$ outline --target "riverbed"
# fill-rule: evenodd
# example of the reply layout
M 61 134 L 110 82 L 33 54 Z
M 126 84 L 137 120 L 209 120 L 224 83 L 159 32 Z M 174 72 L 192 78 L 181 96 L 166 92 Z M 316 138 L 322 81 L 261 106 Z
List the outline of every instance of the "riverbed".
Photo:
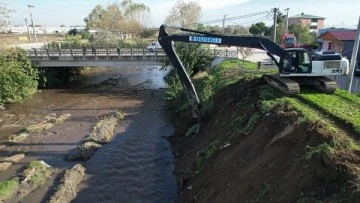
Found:
M 63 123 L 56 125 L 52 128 L 38 133 L 33 133 L 23 142 L 12 146 L 8 146 L 0 151 L 1 156 L 23 152 L 27 157 L 1 174 L 0 179 L 5 180 L 17 174 L 21 168 L 33 160 L 43 160 L 56 171 L 51 180 L 25 198 L 23 202 L 42 202 L 46 201 L 54 188 L 62 171 L 73 166 L 76 162 L 68 162 L 63 159 L 68 152 L 76 147 L 84 137 L 90 133 L 92 127 L 100 116 L 112 111 L 124 112 L 125 117 L 116 128 L 113 140 L 97 151 L 91 159 L 81 162 L 87 170 L 85 178 L 79 187 L 79 193 L 74 202 L 175 202 L 177 191 L 176 181 L 173 175 L 174 161 L 170 144 L 167 139 L 173 132 L 172 118 L 166 107 L 163 96 L 165 85 L 163 78 L 168 71 L 159 70 L 162 67 L 140 67 L 98 68 L 84 69 L 81 74 L 81 85 L 73 88 L 63 89 L 42 90 L 23 103 L 11 105 L 0 111 L 0 139 L 4 142 L 8 136 L 31 124 L 41 122 L 45 115 L 70 113 L 71 117 Z

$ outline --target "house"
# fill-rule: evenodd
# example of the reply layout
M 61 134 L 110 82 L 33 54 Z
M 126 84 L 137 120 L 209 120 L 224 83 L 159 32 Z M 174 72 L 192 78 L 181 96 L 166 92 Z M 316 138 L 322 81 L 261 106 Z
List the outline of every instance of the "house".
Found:
M 319 38 L 323 40 L 322 50 L 326 51 L 329 50 L 333 50 L 345 56 L 349 59 L 351 58 L 353 47 L 355 40 L 356 34 L 356 30 L 330 30 L 319 36 Z M 360 54 L 358 54 L 358 61 L 360 58 Z
M 324 17 L 316 16 L 302 13 L 288 18 L 289 25 L 297 25 L 301 24 L 301 25 L 305 26 L 309 25 L 309 31 L 312 32 L 318 32 L 318 30 L 323 28 L 324 26 L 324 22 L 325 18 Z

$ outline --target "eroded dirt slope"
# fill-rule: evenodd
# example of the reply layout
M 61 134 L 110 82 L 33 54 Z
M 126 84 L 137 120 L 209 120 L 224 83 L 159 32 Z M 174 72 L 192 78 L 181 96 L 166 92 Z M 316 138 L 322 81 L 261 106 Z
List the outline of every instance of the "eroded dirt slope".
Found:
M 339 133 L 329 128 L 329 121 L 325 119 L 311 121 L 302 118 L 302 112 L 297 111 L 289 104 L 280 102 L 267 112 L 261 106 L 260 101 L 264 94 L 273 95 L 258 79 L 249 81 L 241 81 L 228 87 L 215 96 L 214 100 L 215 104 L 211 116 L 201 123 L 201 131 L 193 137 L 185 135 L 189 127 L 194 123 L 188 112 L 183 112 L 177 126 L 177 133 L 172 139 L 177 160 L 176 172 L 178 179 L 180 198 L 180 202 L 302 202 L 313 202 L 317 200 L 328 202 L 353 202 L 360 201 L 357 191 L 358 186 L 357 171 L 360 162 L 358 149 L 339 142 Z M 342 136 L 354 136 L 340 130 Z M 315 109 L 309 109 L 316 114 L 323 115 Z

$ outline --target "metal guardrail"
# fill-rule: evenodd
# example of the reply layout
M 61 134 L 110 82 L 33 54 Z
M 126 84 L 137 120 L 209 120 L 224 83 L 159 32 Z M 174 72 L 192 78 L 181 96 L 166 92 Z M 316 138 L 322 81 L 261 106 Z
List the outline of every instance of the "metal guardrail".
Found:
M 125 59 L 126 57 L 139 56 L 136 58 L 140 60 L 142 59 L 147 60 L 151 59 L 156 60 L 160 57 L 150 57 L 153 56 L 167 57 L 162 49 L 153 51 L 148 50 L 144 49 L 131 49 L 125 48 L 127 49 L 106 49 L 86 50 L 86 51 L 79 49 L 60 49 L 56 50 L 52 49 L 32 49 L 27 51 L 28 55 L 31 60 L 41 61 L 42 60 L 87 60 L 96 58 L 99 60 L 114 60 Z M 215 57 L 238 57 L 238 52 L 236 51 L 222 50 L 218 50 L 214 49 L 209 52 Z M 140 56 L 150 56 L 148 57 L 138 57 Z

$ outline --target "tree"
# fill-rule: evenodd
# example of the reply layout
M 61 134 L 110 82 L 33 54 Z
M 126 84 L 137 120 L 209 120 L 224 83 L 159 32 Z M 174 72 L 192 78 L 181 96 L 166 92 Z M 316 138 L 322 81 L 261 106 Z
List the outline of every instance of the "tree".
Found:
M 242 60 L 244 64 L 246 58 L 247 58 L 253 54 L 252 48 L 250 48 L 238 47 L 237 51 L 239 52 L 242 57 Z
M 227 34 L 233 34 L 234 29 L 233 28 L 233 27 L 229 25 L 224 28 L 224 33 Z
M 130 19 L 133 19 L 140 24 L 141 28 L 146 28 L 150 21 L 151 17 L 150 11 L 149 7 L 142 3 L 132 3 L 132 1 L 130 0 L 126 0 L 128 1 L 123 1 L 122 5 L 126 8 L 125 11 L 126 11 L 125 16 L 129 16 Z
M 117 2 L 110 4 L 106 7 L 100 5 L 96 5 L 94 9 L 90 13 L 84 20 L 86 22 L 87 28 L 93 27 L 108 31 L 116 31 L 131 32 L 138 31 L 142 28 L 146 28 L 149 23 L 150 15 L 150 10 L 145 4 L 141 3 L 135 3 L 130 0 L 124 0 L 118 4 Z
M 196 30 L 208 32 L 210 32 L 210 28 L 208 26 L 204 26 L 204 24 L 200 24 L 202 23 L 198 24 L 197 25 Z
M 5 0 L 0 0 L 0 27 L 4 27 L 8 25 L 9 23 L 9 21 L 10 15 L 9 15 L 11 11 L 7 8 L 7 3 L 6 5 Z
M 181 0 L 178 0 L 175 4 L 173 8 L 171 10 L 168 16 L 166 17 L 165 24 L 173 26 L 178 26 L 194 28 L 196 27 L 196 24 L 199 20 L 201 16 L 202 12 L 201 5 L 200 7 L 199 3 L 190 1 L 189 3 L 186 3 Z
M 289 33 L 290 33 L 294 34 L 297 38 L 298 42 L 300 42 L 300 44 L 310 44 L 308 45 L 315 43 L 316 39 L 316 34 L 312 33 L 309 32 L 309 25 L 303 26 L 305 25 L 298 24 L 300 25 L 290 25 L 289 28 Z
M 248 29 L 244 27 L 239 25 L 235 25 L 234 27 L 233 34 L 236 35 L 244 35 L 249 34 L 249 30 Z
M 213 33 L 221 33 L 222 32 L 222 28 L 217 25 L 213 26 L 209 26 L 210 32 Z
M 139 32 L 139 36 L 142 38 L 149 38 L 155 36 L 155 35 L 158 31 L 155 29 L 144 29 Z
M 255 24 L 254 25 L 253 23 L 249 29 L 249 32 L 254 35 L 260 35 L 264 34 L 267 29 L 266 25 L 264 24 L 266 23 L 260 22 Z

